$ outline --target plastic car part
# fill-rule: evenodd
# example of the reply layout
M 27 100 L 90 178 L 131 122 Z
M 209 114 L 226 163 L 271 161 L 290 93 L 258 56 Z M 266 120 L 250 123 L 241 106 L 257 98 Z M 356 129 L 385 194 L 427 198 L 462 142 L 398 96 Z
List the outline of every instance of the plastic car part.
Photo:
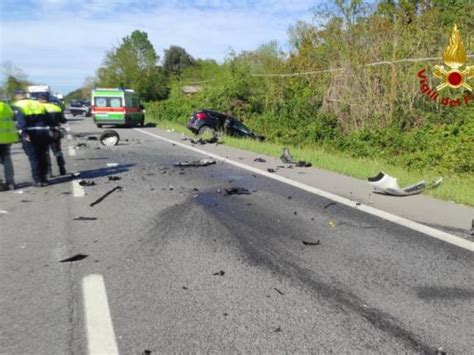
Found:
M 120 140 L 120 136 L 119 135 L 116 131 L 112 130 L 105 130 L 101 135 L 99 139 L 102 144 L 106 146 L 113 146 L 118 144 Z
M 415 184 L 402 188 L 399 185 L 397 179 L 383 172 L 379 172 L 377 176 L 367 178 L 369 183 L 373 188 L 374 192 L 384 194 L 396 196 L 405 196 L 414 195 L 420 193 L 428 187 L 426 180 L 422 180 Z M 439 178 L 430 184 L 429 188 L 434 188 L 440 185 L 443 179 L 444 178 Z

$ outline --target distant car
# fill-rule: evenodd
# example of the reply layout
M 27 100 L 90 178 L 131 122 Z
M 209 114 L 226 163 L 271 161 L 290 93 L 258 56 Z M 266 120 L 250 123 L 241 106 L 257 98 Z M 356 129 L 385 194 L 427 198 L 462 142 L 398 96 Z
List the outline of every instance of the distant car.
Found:
M 91 112 L 90 101 L 82 100 L 72 100 L 70 104 L 69 110 L 70 112 L 73 116 L 80 115 L 86 115 L 84 116 L 89 117 L 91 116 Z
M 238 119 L 228 115 L 214 111 L 208 110 L 199 110 L 201 111 L 194 112 L 188 122 L 187 127 L 192 133 L 201 135 L 206 132 L 223 132 L 231 136 L 249 138 L 261 140 L 265 140 L 265 137 L 254 133 L 240 121 Z

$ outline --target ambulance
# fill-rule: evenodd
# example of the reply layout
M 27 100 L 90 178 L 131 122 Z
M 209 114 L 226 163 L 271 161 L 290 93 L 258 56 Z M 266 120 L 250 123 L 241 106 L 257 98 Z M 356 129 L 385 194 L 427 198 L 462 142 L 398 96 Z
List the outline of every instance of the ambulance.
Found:
M 137 93 L 130 89 L 120 88 L 97 88 L 92 90 L 91 105 L 93 119 L 98 128 L 100 128 L 104 125 L 124 126 L 129 127 L 135 125 L 144 126 L 144 113 Z

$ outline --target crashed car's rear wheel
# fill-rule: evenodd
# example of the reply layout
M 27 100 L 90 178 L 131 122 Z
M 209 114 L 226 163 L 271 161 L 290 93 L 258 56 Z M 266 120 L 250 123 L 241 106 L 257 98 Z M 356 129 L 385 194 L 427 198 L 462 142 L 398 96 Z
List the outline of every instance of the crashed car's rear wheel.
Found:
M 212 128 L 208 126 L 203 126 L 199 128 L 198 135 L 203 136 L 201 135 L 210 134 L 212 136 L 217 132 Z

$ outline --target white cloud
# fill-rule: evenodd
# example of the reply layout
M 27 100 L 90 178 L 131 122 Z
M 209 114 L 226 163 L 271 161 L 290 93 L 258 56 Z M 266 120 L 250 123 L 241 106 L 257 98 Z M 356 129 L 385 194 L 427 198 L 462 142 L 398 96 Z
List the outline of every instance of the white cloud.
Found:
M 314 2 L 305 0 L 297 2 L 286 0 L 279 1 L 263 0 L 257 3 L 251 1 L 215 0 L 194 0 L 190 2 L 166 1 L 165 5 L 149 7 L 144 0 L 141 7 L 136 7 L 134 0 L 74 0 L 63 2 L 56 0 L 41 0 L 43 14 L 34 20 L 2 21 L 1 27 L 5 34 L 2 38 L 2 60 L 8 60 L 25 71 L 32 80 L 50 84 L 57 90 L 66 92 L 81 86 L 85 77 L 94 73 L 101 63 L 106 51 L 119 44 L 122 38 L 136 29 L 146 31 L 158 54 L 162 57 L 163 50 L 173 44 L 184 47 L 190 54 L 196 57 L 223 60 L 230 47 L 237 51 L 254 49 L 259 45 L 274 39 L 283 44 L 287 41 L 287 28 L 299 19 L 309 20 L 312 16 L 310 9 Z M 115 9 L 111 16 L 106 12 L 109 8 Z

